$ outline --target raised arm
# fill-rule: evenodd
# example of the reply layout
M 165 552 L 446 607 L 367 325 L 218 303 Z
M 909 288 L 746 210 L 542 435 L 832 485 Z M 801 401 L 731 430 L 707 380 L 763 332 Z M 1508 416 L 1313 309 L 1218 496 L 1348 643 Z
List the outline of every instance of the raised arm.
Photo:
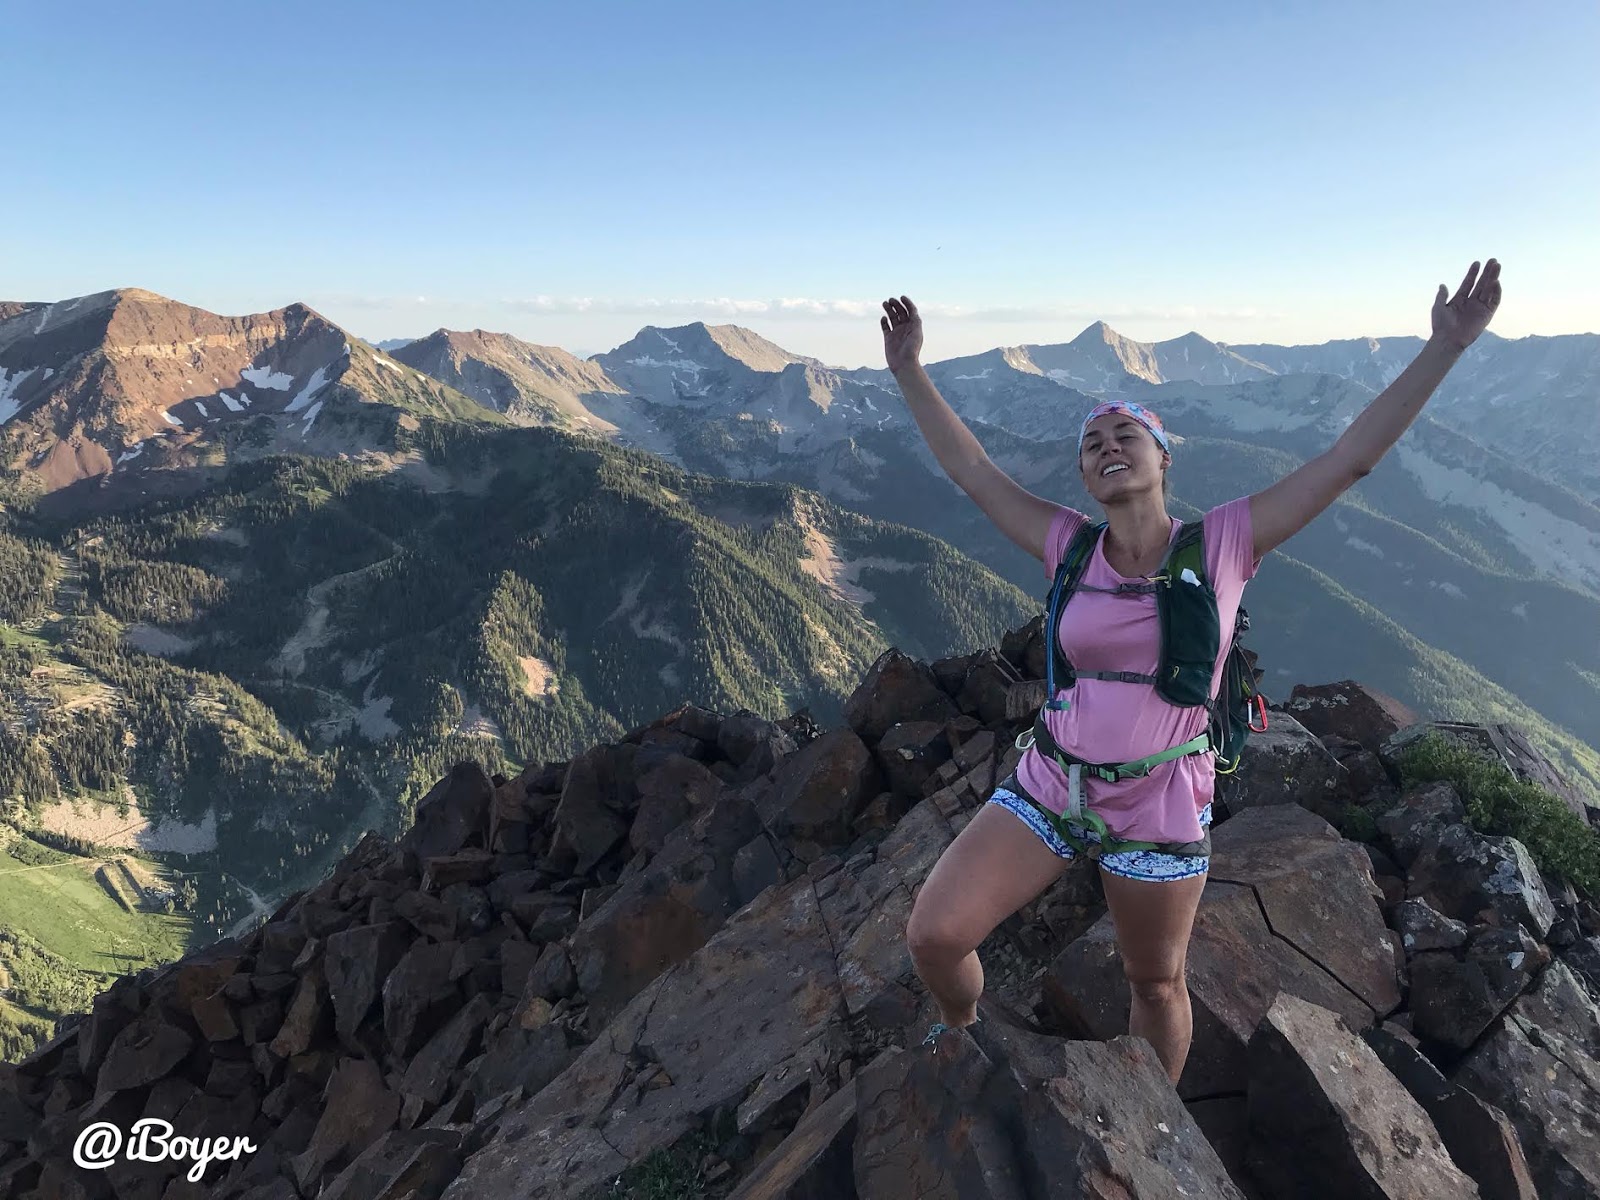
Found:
M 884 302 L 885 316 L 879 321 L 884 335 L 886 361 L 927 444 L 946 474 L 974 501 L 1003 534 L 1033 556 L 1043 561 L 1047 533 L 1059 506 L 1027 492 L 998 467 L 943 398 L 919 361 L 923 343 L 922 320 L 914 304 L 907 296 Z
M 1413 422 L 1458 358 L 1485 329 L 1501 301 L 1500 263 L 1491 258 L 1479 275 L 1479 263 L 1474 261 L 1453 299 L 1441 284 L 1432 310 L 1432 335 L 1415 360 L 1363 410 L 1328 451 L 1304 464 L 1289 475 L 1250 498 L 1255 557 L 1260 558 L 1306 526 L 1348 488 L 1371 471 Z

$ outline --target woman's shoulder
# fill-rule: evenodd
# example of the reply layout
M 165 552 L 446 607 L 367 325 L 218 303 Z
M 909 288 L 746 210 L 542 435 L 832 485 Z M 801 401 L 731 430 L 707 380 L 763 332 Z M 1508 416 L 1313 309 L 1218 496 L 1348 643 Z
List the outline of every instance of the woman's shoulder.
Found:
M 1072 541 L 1091 521 L 1086 514 L 1067 506 L 1057 505 L 1047 535 L 1043 560 L 1046 576 L 1053 576 Z
M 1209 509 L 1204 515 L 1204 534 L 1208 570 L 1214 575 L 1223 574 L 1235 576 L 1242 582 L 1252 579 L 1261 563 L 1253 554 L 1254 537 L 1249 496 L 1243 496 Z

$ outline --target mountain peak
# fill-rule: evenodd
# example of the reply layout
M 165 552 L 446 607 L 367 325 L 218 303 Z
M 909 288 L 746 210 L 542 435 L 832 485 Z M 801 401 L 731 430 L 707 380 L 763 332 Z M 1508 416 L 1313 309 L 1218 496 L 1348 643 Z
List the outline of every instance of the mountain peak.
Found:
M 1114 344 L 1128 340 L 1111 327 L 1103 320 L 1097 320 L 1082 331 L 1070 344 Z

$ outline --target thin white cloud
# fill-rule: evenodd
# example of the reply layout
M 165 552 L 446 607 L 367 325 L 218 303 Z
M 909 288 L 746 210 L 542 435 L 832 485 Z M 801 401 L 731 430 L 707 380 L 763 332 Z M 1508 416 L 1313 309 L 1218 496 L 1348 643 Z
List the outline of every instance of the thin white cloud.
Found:
M 770 300 L 728 297 L 689 299 L 562 297 L 538 295 L 530 297 L 504 299 L 501 306 L 512 311 L 549 315 L 617 315 L 692 320 L 708 318 L 752 318 L 811 320 L 863 319 L 879 313 L 879 301 L 785 297 Z M 925 314 L 945 320 L 1004 323 L 1067 320 L 1148 321 L 1226 321 L 1270 319 L 1277 315 L 1254 309 L 1210 309 L 1193 306 L 1161 307 L 1111 307 L 1083 305 L 1044 305 L 992 307 L 931 303 L 920 306 Z

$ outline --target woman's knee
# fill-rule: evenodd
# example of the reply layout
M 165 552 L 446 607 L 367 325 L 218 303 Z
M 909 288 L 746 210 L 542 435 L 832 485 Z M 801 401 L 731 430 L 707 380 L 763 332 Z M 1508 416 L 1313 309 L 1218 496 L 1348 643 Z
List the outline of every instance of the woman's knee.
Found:
M 1162 1006 L 1181 1003 L 1187 996 L 1187 987 L 1185 975 L 1181 971 L 1175 976 L 1125 973 L 1133 995 L 1145 1005 Z
M 922 902 L 920 895 L 906 926 L 906 941 L 913 958 L 917 960 L 960 958 L 975 948 L 961 929 L 953 914 L 934 905 Z

